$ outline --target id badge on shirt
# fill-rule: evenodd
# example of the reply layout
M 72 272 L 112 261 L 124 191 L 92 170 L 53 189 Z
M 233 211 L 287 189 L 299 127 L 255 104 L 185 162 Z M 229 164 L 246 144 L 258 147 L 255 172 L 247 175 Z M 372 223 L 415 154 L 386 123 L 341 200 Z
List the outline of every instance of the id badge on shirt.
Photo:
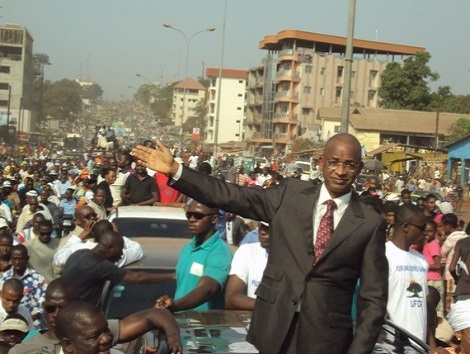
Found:
M 190 274 L 195 275 L 201 277 L 203 276 L 204 267 L 203 264 L 197 263 L 198 262 L 193 262 L 190 269 Z

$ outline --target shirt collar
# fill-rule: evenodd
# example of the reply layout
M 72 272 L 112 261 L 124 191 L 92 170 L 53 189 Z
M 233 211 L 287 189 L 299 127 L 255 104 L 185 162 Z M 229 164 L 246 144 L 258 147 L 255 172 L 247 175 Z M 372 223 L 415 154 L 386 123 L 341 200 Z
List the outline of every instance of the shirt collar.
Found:
M 348 205 L 351 199 L 352 193 L 352 191 L 349 191 L 349 192 L 339 197 L 333 199 L 336 203 L 337 207 L 336 211 L 340 214 L 344 212 Z M 318 205 L 320 205 L 324 203 L 328 200 L 332 199 L 326 187 L 324 183 L 321 186 L 320 193 L 317 206 Z
M 193 250 L 201 248 L 202 249 L 208 249 L 220 238 L 219 231 L 215 231 L 209 238 L 204 241 L 201 245 L 197 246 L 196 245 L 196 236 L 194 236 L 191 242 Z

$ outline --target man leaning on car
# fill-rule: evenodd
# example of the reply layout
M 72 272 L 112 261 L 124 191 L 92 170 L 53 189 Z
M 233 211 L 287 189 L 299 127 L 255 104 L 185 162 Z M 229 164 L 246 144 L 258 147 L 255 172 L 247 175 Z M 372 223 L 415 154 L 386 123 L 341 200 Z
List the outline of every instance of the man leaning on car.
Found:
M 218 209 L 208 207 L 194 200 L 187 207 L 186 216 L 188 220 L 189 230 L 194 236 L 191 242 L 184 246 L 180 253 L 176 269 L 176 276 L 177 286 L 174 299 L 165 295 L 156 300 L 156 307 L 164 307 L 174 312 L 191 309 L 202 310 L 224 308 L 223 293 L 231 265 L 232 255 L 230 248 L 220 237 L 215 228 L 218 216 Z

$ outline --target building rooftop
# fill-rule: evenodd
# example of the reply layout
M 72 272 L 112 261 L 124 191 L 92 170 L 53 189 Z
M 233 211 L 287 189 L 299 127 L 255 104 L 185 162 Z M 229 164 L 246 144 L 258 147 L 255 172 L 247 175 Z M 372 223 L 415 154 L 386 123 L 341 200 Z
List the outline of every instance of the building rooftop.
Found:
M 289 40 L 297 40 L 297 47 L 311 48 L 318 52 L 325 52 L 344 53 L 346 50 L 346 44 L 347 38 L 340 36 L 323 34 L 290 29 L 286 29 L 274 35 L 267 35 L 259 44 L 259 49 L 278 50 L 282 50 L 285 42 Z M 354 39 L 353 44 L 354 53 L 359 54 L 378 54 L 415 55 L 419 52 L 424 52 L 426 48 L 420 47 L 382 42 L 368 40 Z M 312 43 L 315 43 L 315 47 L 313 48 Z
M 246 79 L 249 73 L 245 70 L 231 69 L 222 69 L 222 77 L 225 78 L 231 78 Z M 209 77 L 218 77 L 219 75 L 219 68 L 207 68 L 206 71 L 206 76 Z
M 394 110 L 375 108 L 351 108 L 350 115 L 350 123 L 355 130 L 364 130 L 385 132 L 408 133 L 412 132 L 423 135 L 434 135 L 436 130 L 436 112 L 427 112 L 403 110 Z M 438 132 L 445 135 L 449 134 L 452 130 L 452 126 L 458 119 L 463 118 L 470 119 L 470 114 L 459 114 L 440 112 Z M 324 107 L 319 109 L 318 117 L 330 120 L 336 120 L 341 121 L 341 107 Z
M 191 90 L 206 90 L 206 89 L 203 85 L 196 81 L 192 78 L 190 76 L 179 82 L 174 86 L 174 89 L 178 89 L 185 88 Z

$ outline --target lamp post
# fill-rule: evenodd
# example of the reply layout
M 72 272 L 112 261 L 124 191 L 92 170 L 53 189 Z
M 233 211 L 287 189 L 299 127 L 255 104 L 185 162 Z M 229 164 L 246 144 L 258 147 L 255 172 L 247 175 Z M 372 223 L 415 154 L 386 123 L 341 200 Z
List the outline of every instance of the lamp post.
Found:
M 162 25 L 166 28 L 172 29 L 180 33 L 184 37 L 186 46 L 185 70 L 184 78 L 183 80 L 187 79 L 188 73 L 188 65 L 189 61 L 190 45 L 193 38 L 197 35 L 204 32 L 211 32 L 215 31 L 215 27 L 208 27 L 205 29 L 197 31 L 188 37 L 188 35 L 184 32 L 178 28 L 174 27 L 170 23 L 166 23 Z M 180 151 L 184 150 L 183 149 L 183 126 L 185 115 L 185 110 L 187 90 L 187 85 L 184 86 L 183 96 L 182 113 L 181 117 L 180 140 Z

